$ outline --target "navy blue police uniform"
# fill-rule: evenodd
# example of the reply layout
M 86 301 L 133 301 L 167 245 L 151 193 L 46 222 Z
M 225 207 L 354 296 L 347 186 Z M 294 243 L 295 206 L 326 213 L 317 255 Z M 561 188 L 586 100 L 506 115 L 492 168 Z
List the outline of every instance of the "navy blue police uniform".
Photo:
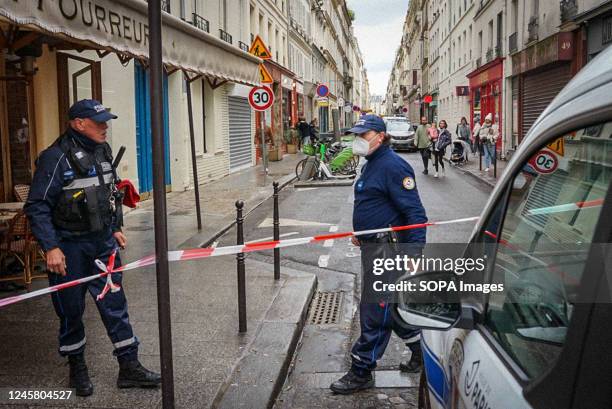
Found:
M 390 226 L 400 226 L 427 222 L 426 212 L 422 204 L 417 190 L 414 171 L 411 166 L 387 145 L 382 145 L 370 155 L 366 157 L 367 161 L 358 180 L 356 181 L 354 191 L 355 197 L 353 215 L 353 226 L 355 231 L 383 228 Z M 376 361 L 382 357 L 393 331 L 406 342 L 412 351 L 419 351 L 420 331 L 407 329 L 392 319 L 389 302 L 376 303 L 367 300 L 360 303 L 360 318 L 361 334 L 351 351 L 353 367 L 357 372 L 373 370 L 376 366 Z M 425 244 L 426 239 L 426 228 L 404 230 L 398 233 L 399 243 Z M 381 237 L 365 237 L 360 239 L 361 243 L 377 242 Z M 371 271 L 371 265 L 362 265 L 362 269 L 366 275 Z
M 69 127 L 67 131 L 39 156 L 28 199 L 24 209 L 30 221 L 32 231 L 44 252 L 58 248 L 64 253 L 66 261 L 66 275 L 49 273 L 49 285 L 55 285 L 100 273 L 93 260 L 98 259 L 107 264 L 111 254 L 116 251 L 115 268 L 121 265 L 117 242 L 112 233 L 121 229 L 121 194 L 115 190 L 116 174 L 112 166 L 112 158 L 109 144 L 99 144 Z M 86 344 L 86 337 L 82 318 L 84 313 L 86 291 L 95 299 L 103 290 L 106 279 L 97 279 L 82 285 L 67 288 L 52 294 L 52 302 L 60 320 L 59 341 L 59 353 L 63 356 L 82 354 Z M 109 292 L 96 304 L 108 334 L 115 347 L 114 354 L 120 361 L 136 361 L 139 341 L 134 335 L 129 319 L 126 299 L 123 289 L 116 292 Z M 113 274 L 113 281 L 121 286 L 121 274 Z
M 413 352 L 413 356 L 420 362 L 420 331 L 405 328 L 395 321 L 391 312 L 391 299 L 383 298 L 378 301 L 367 297 L 367 281 L 372 272 L 372 261 L 368 253 L 379 251 L 385 244 L 373 245 L 369 243 L 388 243 L 394 239 L 401 243 L 412 243 L 413 251 L 420 251 L 426 240 L 426 228 L 400 231 L 395 238 L 388 233 L 358 237 L 362 250 L 362 295 L 359 307 L 360 315 L 360 335 L 351 351 L 352 364 L 351 369 L 345 376 L 331 385 L 332 391 L 345 394 L 373 386 L 371 372 L 376 366 L 376 362 L 383 356 L 393 330 L 404 341 Z M 413 169 L 407 162 L 396 154 L 388 145 L 384 143 L 366 157 L 367 161 L 354 185 L 353 229 L 359 231 L 427 222 L 426 213 L 419 196 Z M 383 133 L 386 129 L 383 121 L 375 115 L 365 115 L 350 132 L 361 134 L 371 130 Z

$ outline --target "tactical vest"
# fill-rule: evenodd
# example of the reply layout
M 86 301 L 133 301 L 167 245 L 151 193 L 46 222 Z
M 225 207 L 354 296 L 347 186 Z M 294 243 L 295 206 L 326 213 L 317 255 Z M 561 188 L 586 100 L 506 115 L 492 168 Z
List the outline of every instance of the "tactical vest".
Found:
M 57 228 L 79 234 L 93 233 L 108 230 L 113 222 L 118 226 L 122 225 L 121 214 L 121 194 L 116 188 L 117 176 L 115 170 L 112 166 L 112 154 L 110 146 L 106 143 L 97 146 L 93 154 L 86 150 L 72 136 L 64 134 L 55 142 L 61 149 L 68 161 L 69 169 L 64 172 L 64 185 L 58 202 L 53 211 L 53 223 Z

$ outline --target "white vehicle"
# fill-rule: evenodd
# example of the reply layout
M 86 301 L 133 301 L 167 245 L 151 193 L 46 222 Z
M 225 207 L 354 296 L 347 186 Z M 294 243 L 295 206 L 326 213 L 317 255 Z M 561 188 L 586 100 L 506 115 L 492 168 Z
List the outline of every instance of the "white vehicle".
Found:
M 422 340 L 425 370 L 421 377 L 419 408 L 465 408 L 469 409 L 518 408 L 556 409 L 573 408 L 612 408 L 612 400 L 612 147 L 612 47 L 609 47 L 579 73 L 540 116 L 508 165 L 505 173 L 494 190 L 472 234 L 468 251 L 473 257 L 478 246 L 488 257 L 483 279 L 485 283 L 504 282 L 504 291 L 478 295 L 471 301 L 417 303 L 403 298 L 398 304 L 396 319 L 423 329 Z M 430 272 L 406 278 L 415 283 L 436 276 L 449 280 L 458 278 L 453 272 Z
M 396 150 L 416 150 L 415 141 L 415 133 L 413 127 L 410 122 L 406 117 L 383 117 L 386 127 L 386 132 L 390 137 L 391 146 Z

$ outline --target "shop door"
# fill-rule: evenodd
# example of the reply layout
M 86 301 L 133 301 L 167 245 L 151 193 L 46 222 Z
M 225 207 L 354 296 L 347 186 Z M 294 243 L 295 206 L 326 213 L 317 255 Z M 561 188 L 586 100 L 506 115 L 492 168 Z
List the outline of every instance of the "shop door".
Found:
M 144 199 L 148 198 L 153 188 L 153 165 L 151 131 L 150 82 L 149 73 L 140 63 L 135 62 L 135 95 L 136 117 L 136 131 L 138 174 L 139 180 L 139 190 Z M 167 188 L 171 184 L 169 142 L 168 92 L 168 82 L 167 75 L 164 74 L 163 83 L 163 92 L 164 114 L 163 124 L 164 128 L 165 164 L 165 184 Z
M 536 120 L 544 110 L 569 81 L 572 77 L 570 64 L 562 64 L 546 70 L 535 73 L 525 75 L 522 88 L 522 102 L 521 106 L 522 116 L 522 123 L 519 143 L 528 132 Z
M 71 105 L 80 100 L 85 99 L 94 99 L 102 103 L 101 66 L 101 62 L 70 54 L 58 53 L 57 56 L 58 76 L 59 80 L 58 89 L 60 103 L 59 110 L 61 129 L 67 123 L 68 117 L 68 111 Z
M 0 68 L 0 147 L 1 151 L 0 162 L 0 202 L 16 200 L 13 196 L 14 185 L 31 183 L 34 158 L 36 157 L 36 142 L 30 125 L 33 112 L 32 99 L 32 85 L 25 77 L 21 76 L 15 63 L 7 61 L 5 66 Z M 4 63 L 0 57 L 0 63 Z
M 230 164 L 230 172 L 234 172 L 244 168 L 251 166 L 252 162 L 251 121 L 251 110 L 247 98 L 237 97 L 228 97 L 229 119 L 229 142 Z

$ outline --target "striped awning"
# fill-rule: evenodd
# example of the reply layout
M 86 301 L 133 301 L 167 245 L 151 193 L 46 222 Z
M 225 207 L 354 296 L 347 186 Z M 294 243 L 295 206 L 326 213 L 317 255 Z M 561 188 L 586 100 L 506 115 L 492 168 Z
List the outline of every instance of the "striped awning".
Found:
M 21 0 L 2 1 L 0 8 L 0 19 L 70 41 L 139 58 L 148 59 L 148 30 L 147 3 L 143 0 L 49 0 L 43 1 Z M 162 18 L 162 50 L 164 63 L 177 68 L 192 72 L 247 85 L 259 85 L 258 65 L 261 60 L 234 46 L 169 14 L 164 12 Z

